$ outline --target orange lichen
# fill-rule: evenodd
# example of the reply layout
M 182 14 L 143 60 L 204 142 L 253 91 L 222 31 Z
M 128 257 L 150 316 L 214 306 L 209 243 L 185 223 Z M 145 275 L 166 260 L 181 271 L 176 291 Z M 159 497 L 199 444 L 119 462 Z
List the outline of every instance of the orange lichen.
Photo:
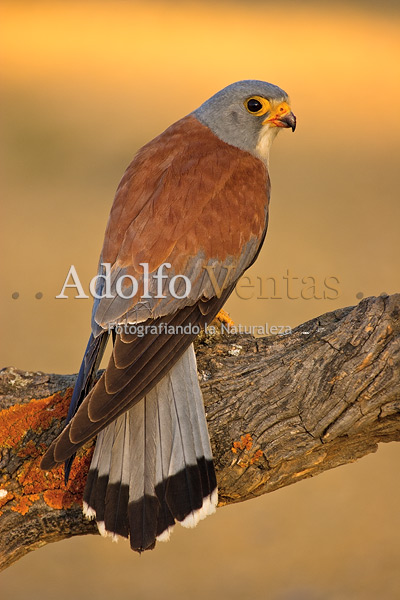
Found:
M 41 399 L 32 399 L 29 403 L 21 404 L 16 404 L 7 409 L 0 411 L 0 446 L 4 447 L 13 448 L 19 445 L 28 431 L 31 430 L 37 432 L 46 430 L 54 420 L 65 418 L 71 397 L 72 393 L 72 389 L 67 389 L 64 395 L 58 392 L 51 396 Z
M 46 490 L 43 495 L 43 498 L 47 505 L 55 509 L 65 509 L 69 508 L 73 505 L 74 501 L 74 496 L 70 492 L 61 490 Z
M 250 451 L 253 445 L 253 441 L 250 434 L 245 434 L 247 435 L 242 435 L 240 441 L 235 441 L 231 450 L 235 455 L 241 450 L 242 457 L 237 461 L 237 465 L 243 468 L 246 468 L 255 463 L 264 455 L 261 449 L 251 454 Z
M 13 490 L 13 494 L 3 499 L 3 505 L 12 499 L 11 509 L 23 515 L 26 514 L 33 502 L 42 498 L 50 507 L 58 509 L 69 509 L 73 504 L 82 505 L 82 497 L 93 450 L 92 447 L 84 451 L 79 452 L 73 463 L 69 480 L 66 487 L 64 480 L 64 470 L 62 464 L 49 472 L 43 471 L 40 467 L 41 455 L 31 460 L 27 459 L 14 476 L 14 482 L 18 482 L 18 488 Z
M 238 450 L 250 450 L 253 444 L 251 435 L 249 434 L 244 434 L 246 435 L 242 435 L 240 441 L 235 441 L 231 450 L 232 450 L 233 453 L 237 453 Z
M 89 444 L 89 449 L 86 445 L 78 454 L 73 463 L 71 470 L 70 477 L 68 482 L 67 491 L 74 496 L 75 502 L 79 501 L 79 504 L 82 504 L 82 497 L 94 449 L 94 443 L 92 440 Z
M 22 458 L 26 457 L 30 457 L 34 458 L 40 455 L 41 451 L 40 447 L 36 446 L 33 440 L 29 440 L 24 447 L 19 450 L 18 452 L 18 456 Z
M 55 420 L 65 419 L 72 391 L 68 389 L 65 394 L 58 393 L 45 399 L 33 400 L 26 404 L 13 406 L 0 412 L 0 445 L 12 449 L 18 457 L 25 459 L 11 479 L 6 476 L 0 487 L 9 493 L 1 500 L 0 508 L 9 502 L 11 510 L 25 515 L 34 502 L 42 498 L 51 508 L 66 509 L 75 504 L 81 505 L 84 488 L 93 451 L 93 443 L 78 452 L 73 464 L 67 486 L 64 482 L 64 470 L 62 464 L 47 473 L 40 468 L 40 460 L 47 447 L 43 442 L 36 443 L 32 440 L 25 442 L 25 435 L 29 432 L 41 433 L 49 428 Z M 7 489 L 12 486 L 12 492 Z
M 253 456 L 250 460 L 250 464 L 254 464 L 254 463 L 258 462 L 258 461 L 263 455 L 263 451 L 260 449 L 256 451 Z
M 25 515 L 28 511 L 34 501 L 39 500 L 40 496 L 37 494 L 31 494 L 29 495 L 23 496 L 18 499 L 16 504 L 13 506 L 11 506 L 11 510 L 18 512 L 23 515 Z

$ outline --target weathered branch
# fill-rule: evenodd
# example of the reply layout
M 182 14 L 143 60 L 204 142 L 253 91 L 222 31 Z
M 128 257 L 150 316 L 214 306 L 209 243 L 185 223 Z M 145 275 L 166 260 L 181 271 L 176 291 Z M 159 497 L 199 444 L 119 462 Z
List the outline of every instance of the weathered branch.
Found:
M 302 325 L 286 336 L 272 336 L 256 339 L 249 335 L 203 335 L 197 342 L 198 365 L 217 471 L 221 505 L 246 500 L 357 459 L 377 449 L 377 444 L 400 439 L 400 294 L 392 296 L 365 299 L 356 307 L 345 308 L 319 317 Z M 47 543 L 75 535 L 96 532 L 95 525 L 83 518 L 80 507 L 85 479 L 92 451 L 92 443 L 79 453 L 68 486 L 64 487 L 62 467 L 47 474 L 38 468 L 41 455 L 62 427 L 75 377 L 24 372 L 9 368 L 0 372 L 0 466 L 0 565 L 4 568 L 27 552 Z

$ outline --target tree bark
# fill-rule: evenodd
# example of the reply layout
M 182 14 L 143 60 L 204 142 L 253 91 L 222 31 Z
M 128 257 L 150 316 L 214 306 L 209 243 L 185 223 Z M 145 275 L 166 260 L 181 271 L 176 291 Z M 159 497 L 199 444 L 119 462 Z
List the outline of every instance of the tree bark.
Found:
M 378 442 L 400 441 L 400 294 L 365 299 L 358 306 L 345 308 L 329 313 L 303 324 L 287 335 L 271 335 L 257 339 L 251 335 L 226 333 L 220 329 L 214 334 L 205 333 L 198 337 L 196 345 L 199 372 L 218 479 L 219 506 L 252 498 L 357 459 L 377 449 Z M 83 488 L 93 449 L 93 442 L 85 446 L 77 456 L 68 485 L 64 486 L 62 466 L 49 473 L 41 471 L 39 465 L 41 456 L 62 427 L 76 376 L 25 372 L 8 367 L 0 372 L 0 566 L 5 568 L 29 551 L 53 541 L 97 531 L 95 524 L 84 519 L 81 510 Z

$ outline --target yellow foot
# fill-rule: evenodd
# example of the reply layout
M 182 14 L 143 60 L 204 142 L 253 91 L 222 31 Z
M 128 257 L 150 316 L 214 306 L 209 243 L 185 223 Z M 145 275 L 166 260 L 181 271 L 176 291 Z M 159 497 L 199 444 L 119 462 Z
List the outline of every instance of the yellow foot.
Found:
M 234 326 L 234 322 L 233 321 L 228 314 L 228 313 L 223 310 L 220 310 L 215 319 L 221 323 L 224 323 L 229 326 Z

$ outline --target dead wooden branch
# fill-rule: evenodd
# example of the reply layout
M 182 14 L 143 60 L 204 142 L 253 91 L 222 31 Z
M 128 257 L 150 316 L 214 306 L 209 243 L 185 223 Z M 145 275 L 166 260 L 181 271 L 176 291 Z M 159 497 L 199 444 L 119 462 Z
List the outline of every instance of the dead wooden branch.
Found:
M 249 499 L 357 459 L 377 449 L 378 442 L 400 441 L 400 294 L 365 299 L 358 306 L 346 308 L 316 318 L 296 328 L 290 335 L 255 338 L 249 335 L 201 335 L 196 344 L 199 371 L 216 465 L 220 495 L 220 505 Z M 40 457 L 62 427 L 75 377 L 71 376 L 24 372 L 9 367 L 0 372 L 0 554 L 0 567 L 4 568 L 28 552 L 47 543 L 75 535 L 96 532 L 96 526 L 83 518 L 80 506 L 87 471 L 89 466 L 93 444 L 89 444 L 78 454 L 68 486 L 64 486 L 62 468 L 46 474 L 39 469 Z

